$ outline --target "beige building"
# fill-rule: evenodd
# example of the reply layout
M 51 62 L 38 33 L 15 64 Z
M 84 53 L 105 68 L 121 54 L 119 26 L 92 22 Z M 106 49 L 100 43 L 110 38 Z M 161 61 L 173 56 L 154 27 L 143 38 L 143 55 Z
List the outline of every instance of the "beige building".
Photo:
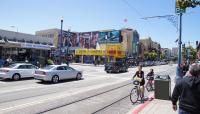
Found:
M 50 38 L 53 38 L 53 45 L 56 47 L 58 47 L 58 38 L 60 33 L 60 29 L 55 29 L 57 28 L 53 29 L 50 29 L 38 31 L 35 32 L 35 35 L 38 36 Z
M 147 53 L 153 50 L 155 50 L 158 54 L 159 57 L 160 55 L 160 51 L 161 47 L 160 44 L 152 40 L 151 37 L 147 37 L 149 38 L 141 39 L 140 42 L 140 57 L 143 58 L 144 58 L 144 53 L 146 53 L 147 51 Z

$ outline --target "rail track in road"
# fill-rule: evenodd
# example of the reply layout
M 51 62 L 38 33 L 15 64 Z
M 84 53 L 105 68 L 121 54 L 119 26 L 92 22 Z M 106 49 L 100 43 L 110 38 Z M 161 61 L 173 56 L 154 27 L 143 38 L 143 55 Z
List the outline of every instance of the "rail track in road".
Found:
M 129 94 L 125 96 L 120 99 L 119 99 L 112 103 L 108 105 L 107 105 L 100 109 L 92 113 L 93 114 L 99 113 L 105 109 L 110 107 L 115 104 L 131 96 L 129 95 L 131 94 Z M 169 75 L 173 74 L 173 72 L 169 70 L 168 70 L 164 72 L 160 72 L 161 75 Z
M 82 102 L 91 98 L 95 98 L 96 97 L 104 94 L 109 93 L 117 89 L 120 89 L 127 86 L 132 84 L 132 82 L 128 83 L 124 85 L 117 87 L 111 89 L 97 94 L 90 96 L 86 97 L 82 99 L 71 102 L 57 107 L 52 108 L 48 110 L 41 112 L 39 113 L 47 113 L 60 108 L 65 107 L 69 105 L 71 105 L 77 103 Z M 111 103 L 104 106 L 101 107 L 103 108 L 100 108 L 93 112 L 92 114 L 98 113 L 104 110 L 105 109 L 106 109 L 119 102 L 129 97 L 131 95 L 129 94 L 126 95 L 118 99 L 113 102 L 111 102 Z M 163 75 L 167 74 L 171 74 L 172 71 L 170 70 L 165 71 L 163 73 L 163 71 L 156 73 L 156 74 L 160 73 L 158 74 L 163 74 Z
M 103 105 L 99 105 L 92 110 L 90 110 L 92 114 L 93 113 L 97 113 L 102 112 L 106 110 L 109 110 L 113 108 L 116 103 L 116 105 L 120 104 L 120 101 L 125 102 L 123 101 L 128 101 L 129 93 L 130 92 L 129 89 L 132 84 L 132 82 L 126 82 L 124 79 L 123 83 L 116 83 L 116 85 L 109 85 L 109 87 L 108 87 L 104 85 L 104 87 L 94 89 L 93 88 L 90 90 L 93 90 L 88 92 L 91 93 L 87 96 L 88 93 L 84 90 L 83 92 L 87 94 L 86 95 L 82 95 L 82 97 L 77 97 L 75 96 L 81 96 L 79 95 L 70 95 L 73 96 L 72 100 L 67 100 L 63 102 L 62 101 L 62 99 L 71 98 L 68 95 L 67 97 L 64 95 L 61 100 L 61 98 L 58 99 L 63 103 L 55 104 L 50 107 L 46 108 L 41 108 L 41 110 L 37 110 L 38 112 L 36 113 L 46 113 L 57 110 L 57 109 L 59 110 L 64 108 L 68 108 L 73 105 L 74 106 L 80 106 L 76 104 L 83 104 L 89 101 L 87 100 L 89 100 L 92 102 L 99 98 L 103 97 L 108 100 Z M 3 103 L 8 103 L 8 102 L 24 100 L 30 98 L 38 97 L 55 93 L 60 92 L 59 90 L 57 91 L 52 90 L 47 93 L 39 93 L 38 95 L 34 95 L 21 98 L 11 99 L 4 100 L 3 102 L 1 100 L 0 104 Z M 164 72 L 163 70 L 158 72 L 158 73 L 155 74 L 171 74 L 172 70 L 170 70 L 171 68 L 168 70 L 167 68 Z M 113 97 L 112 99 L 112 94 L 116 93 L 119 93 L 119 91 L 124 91 L 125 93 L 118 97 Z M 55 99 L 52 100 L 47 102 L 44 100 L 43 100 L 45 104 L 45 105 L 55 101 Z M 23 108 L 14 109 L 17 111 L 19 109 L 23 109 L 26 107 L 21 107 Z M 35 106 L 34 102 L 32 106 Z M 28 105 L 26 106 L 28 109 Z M 121 77 L 116 76 L 119 78 Z M 76 97 L 76 99 L 73 99 L 73 98 L 75 98 Z M 42 103 L 40 106 L 43 105 Z M 104 90 L 103 88 L 104 88 L 106 89 Z M 55 96 L 51 97 L 54 98 L 54 97 Z M 18 105 L 15 106 L 18 107 Z M 100 99 L 103 100 L 105 99 Z M 94 90 L 94 94 L 93 92 Z M 114 94 L 116 95 L 118 94 Z M 37 104 L 39 104 L 38 102 Z M 29 106 L 31 106 L 30 104 Z M 125 99 L 127 100 L 124 100 Z
M 46 113 L 56 109 L 64 107 L 72 104 L 77 103 L 82 101 L 87 100 L 91 98 L 98 97 L 96 96 L 102 95 L 106 93 L 108 93 L 118 89 L 120 89 L 127 86 L 131 85 L 133 83 L 128 83 L 123 85 L 110 89 L 105 91 L 94 95 L 83 98 L 69 103 L 67 103 L 57 107 L 51 108 L 48 110 L 41 112 L 38 113 Z

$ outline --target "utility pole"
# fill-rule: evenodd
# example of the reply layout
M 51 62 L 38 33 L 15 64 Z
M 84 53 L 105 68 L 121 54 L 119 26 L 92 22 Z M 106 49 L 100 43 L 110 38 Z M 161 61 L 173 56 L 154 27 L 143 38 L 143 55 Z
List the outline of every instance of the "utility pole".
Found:
M 181 48 L 182 40 L 181 42 L 182 32 L 182 17 L 183 13 L 187 12 L 186 11 L 186 8 L 192 7 L 193 8 L 197 6 L 198 5 L 200 5 L 200 1 L 192 0 L 176 0 L 176 6 L 175 10 L 176 8 L 176 13 L 179 14 L 179 20 L 180 18 L 179 23 L 179 41 L 178 39 L 179 43 L 179 48 L 178 59 L 178 63 L 176 75 L 176 81 L 177 81 L 182 78 L 183 78 L 181 70 Z
M 60 65 L 62 62 L 62 52 L 63 44 L 62 46 L 63 42 L 62 44 L 63 40 L 63 29 L 62 31 L 63 25 L 63 17 L 61 17 L 61 24 L 60 37 L 60 48 L 59 52 L 60 50 L 60 55 L 59 60 L 60 58 L 59 63 Z
M 180 16 L 179 19 L 180 19 L 179 22 L 179 36 L 178 43 L 179 41 L 178 45 L 179 43 L 178 52 L 178 64 L 177 68 L 176 79 L 182 78 L 181 77 L 181 56 L 182 58 L 181 52 L 181 48 L 182 40 L 181 42 L 182 36 L 182 15 L 184 14 L 180 13 L 179 16 Z

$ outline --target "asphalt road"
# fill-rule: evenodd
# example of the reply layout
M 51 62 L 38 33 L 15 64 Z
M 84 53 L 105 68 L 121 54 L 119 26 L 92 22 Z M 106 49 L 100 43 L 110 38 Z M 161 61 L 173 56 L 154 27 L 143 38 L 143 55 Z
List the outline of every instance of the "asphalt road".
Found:
M 104 71 L 104 67 L 85 66 L 79 65 L 71 65 L 72 67 L 83 71 L 83 80 L 67 80 L 57 84 L 45 83 L 32 79 L 27 79 L 19 81 L 0 81 L 0 113 L 26 114 L 39 113 L 43 113 L 52 114 L 56 113 L 74 114 L 89 114 L 93 113 L 100 114 L 124 114 L 128 112 L 132 108 L 138 104 L 133 105 L 130 101 L 128 96 L 133 86 L 131 83 L 131 78 L 137 69 L 138 68 L 130 68 L 129 72 L 117 74 L 108 74 Z M 171 66 L 169 65 L 164 65 L 162 66 L 144 67 L 143 69 L 146 75 L 150 68 L 154 69 L 156 74 L 166 74 L 170 75 L 172 79 L 174 79 L 175 73 L 175 65 Z M 153 92 L 146 92 L 145 95 L 146 97 Z

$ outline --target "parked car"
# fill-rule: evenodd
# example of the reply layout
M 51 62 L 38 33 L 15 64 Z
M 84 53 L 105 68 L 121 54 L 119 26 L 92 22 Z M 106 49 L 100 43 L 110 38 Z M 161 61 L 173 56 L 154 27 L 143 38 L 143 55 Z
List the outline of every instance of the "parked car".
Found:
M 75 70 L 75 69 L 66 65 L 50 65 L 43 68 L 44 69 L 39 69 L 35 71 L 34 77 L 36 80 L 47 81 L 51 81 L 53 83 L 57 83 L 61 80 L 70 79 L 75 79 L 80 80 L 82 77 L 82 71 Z
M 123 72 L 127 72 L 128 70 L 128 66 L 126 65 L 127 64 L 121 61 L 116 61 L 118 62 L 110 62 L 106 64 L 105 65 L 105 71 L 108 73 L 114 72 L 118 73 Z
M 20 80 L 21 78 L 34 77 L 34 73 L 36 69 L 37 69 L 39 68 L 31 64 L 27 63 L 14 63 L 16 64 L 12 64 L 7 67 L 0 68 L 0 78 L 7 79 Z

